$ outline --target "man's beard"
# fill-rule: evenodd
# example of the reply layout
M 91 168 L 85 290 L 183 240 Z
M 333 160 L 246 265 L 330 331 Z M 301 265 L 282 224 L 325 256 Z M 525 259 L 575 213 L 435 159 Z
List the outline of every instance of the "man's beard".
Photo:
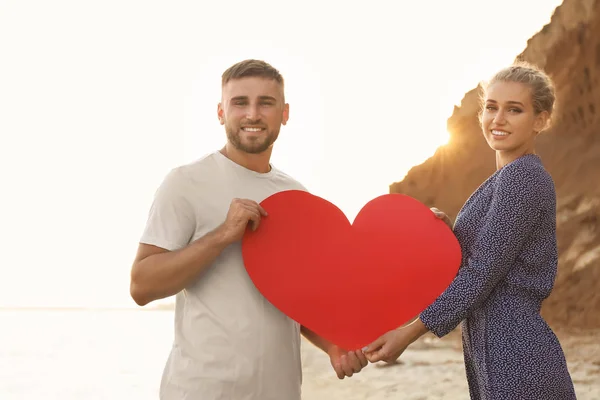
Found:
M 228 139 L 236 149 L 251 154 L 258 154 L 267 150 L 277 139 L 279 131 L 267 131 L 259 137 L 254 138 L 254 140 L 247 140 L 243 144 L 240 134 L 241 128 L 235 130 L 227 125 L 225 126 L 226 134 Z

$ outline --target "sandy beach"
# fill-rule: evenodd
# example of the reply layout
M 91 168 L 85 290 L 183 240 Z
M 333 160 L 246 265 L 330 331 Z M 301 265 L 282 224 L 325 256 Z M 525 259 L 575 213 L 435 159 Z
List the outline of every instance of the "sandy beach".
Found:
M 309 343 L 303 342 L 303 365 L 304 371 L 303 400 L 323 400 L 338 399 L 351 400 L 368 399 L 372 400 L 387 399 L 418 400 L 434 399 L 461 400 L 469 398 L 461 350 L 460 333 L 456 331 L 441 340 L 429 334 L 414 344 L 402 355 L 399 363 L 392 365 L 383 363 L 371 364 L 357 375 L 339 381 L 330 366 L 328 357 Z M 600 331 L 586 331 L 584 332 L 556 332 L 564 349 L 577 394 L 579 400 L 600 400 Z

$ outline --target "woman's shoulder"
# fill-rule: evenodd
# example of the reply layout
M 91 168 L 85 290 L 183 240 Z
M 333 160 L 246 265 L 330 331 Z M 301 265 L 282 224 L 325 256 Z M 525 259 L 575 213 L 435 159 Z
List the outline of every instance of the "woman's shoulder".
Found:
M 531 179 L 544 179 L 551 178 L 544 166 L 540 158 L 536 155 L 532 154 L 528 154 L 520 157 L 503 167 L 499 172 L 498 176 L 506 178 L 508 177 L 513 178 L 519 177 Z
M 536 192 L 543 192 L 547 191 L 554 192 L 554 183 L 552 177 L 545 168 L 541 160 L 537 155 L 531 154 L 520 157 L 507 165 L 498 173 L 498 184 L 509 184 L 524 189 L 532 189 Z

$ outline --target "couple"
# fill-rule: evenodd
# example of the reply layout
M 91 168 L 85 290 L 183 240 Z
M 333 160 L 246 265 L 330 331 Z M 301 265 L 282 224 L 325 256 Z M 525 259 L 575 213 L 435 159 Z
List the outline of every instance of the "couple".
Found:
M 539 313 L 541 304 L 552 289 L 557 266 L 555 234 L 555 195 L 553 182 L 534 152 L 534 137 L 546 127 L 554 106 L 554 88 L 545 73 L 526 65 L 516 65 L 500 71 L 485 88 L 481 124 L 486 141 L 496 152 L 497 171 L 470 196 L 457 218 L 454 229 L 464 254 L 460 271 L 445 292 L 408 326 L 386 333 L 364 349 L 341 349 L 283 315 L 256 290 L 243 265 L 240 241 L 247 227 L 256 229 L 267 212 L 257 203 L 274 193 L 289 189 L 306 190 L 302 185 L 270 164 L 272 149 L 281 128 L 289 119 L 289 105 L 285 103 L 283 78 L 278 71 L 264 61 L 246 60 L 229 67 L 222 75 L 222 96 L 217 115 L 227 134 L 226 146 L 192 163 L 172 169 L 157 190 L 131 271 L 131 296 L 140 306 L 175 294 L 176 298 L 174 342 L 162 376 L 160 398 L 164 400 L 300 400 L 302 377 L 300 347 L 302 335 L 328 355 L 338 378 L 350 377 L 372 362 L 396 360 L 411 343 L 428 331 L 442 337 L 462 323 L 466 371 L 471 399 L 576 399 L 561 346 Z M 434 210 L 440 219 L 448 217 Z

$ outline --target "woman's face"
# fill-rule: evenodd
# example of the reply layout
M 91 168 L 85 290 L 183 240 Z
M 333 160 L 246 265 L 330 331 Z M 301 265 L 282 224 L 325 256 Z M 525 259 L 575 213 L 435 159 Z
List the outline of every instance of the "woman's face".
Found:
M 489 86 L 485 94 L 483 111 L 481 120 L 483 134 L 489 146 L 496 151 L 513 153 L 522 151 L 533 150 L 536 135 L 545 127 L 548 116 L 547 111 L 536 114 L 533 107 L 531 90 L 527 85 L 515 82 L 506 82 L 500 81 Z

